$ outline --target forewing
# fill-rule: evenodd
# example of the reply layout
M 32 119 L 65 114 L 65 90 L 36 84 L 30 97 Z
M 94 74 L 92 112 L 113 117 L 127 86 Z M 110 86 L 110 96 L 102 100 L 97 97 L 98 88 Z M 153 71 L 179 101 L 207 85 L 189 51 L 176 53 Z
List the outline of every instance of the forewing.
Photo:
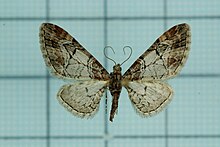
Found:
M 63 105 L 68 111 L 77 116 L 82 118 L 87 117 L 87 118 L 93 116 L 98 110 L 100 102 L 100 100 L 106 87 L 106 81 L 90 80 L 86 81 L 76 82 L 73 84 L 65 85 L 62 87 L 60 89 L 57 95 L 57 98 L 61 105 Z
M 190 29 L 189 25 L 185 24 L 180 24 L 173 27 L 160 36 L 153 44 L 149 49 L 142 54 L 124 74 L 123 79 L 126 79 L 130 81 L 137 80 L 146 79 L 150 80 L 151 79 L 158 79 L 163 80 L 171 78 L 178 74 L 182 68 L 185 63 L 189 53 L 190 45 Z
M 171 88 L 168 84 L 159 81 L 153 80 L 151 81 L 133 81 L 128 83 L 125 87 L 127 89 L 129 97 L 136 111 L 142 116 L 150 116 L 155 114 L 159 112 L 170 102 L 172 98 L 173 92 Z
M 92 79 L 105 80 L 109 79 L 109 75 L 108 73 L 98 61 L 86 50 L 67 32 L 58 26 L 53 24 L 47 23 L 43 23 L 40 28 L 40 38 L 41 50 L 46 64 L 54 75 L 60 78 L 69 79 L 76 79 L 83 80 Z

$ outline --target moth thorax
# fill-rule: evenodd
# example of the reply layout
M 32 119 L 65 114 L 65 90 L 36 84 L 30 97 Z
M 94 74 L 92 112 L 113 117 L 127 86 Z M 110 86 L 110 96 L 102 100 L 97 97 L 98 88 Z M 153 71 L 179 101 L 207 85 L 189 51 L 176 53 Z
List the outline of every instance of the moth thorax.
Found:
M 120 64 L 116 64 L 113 68 L 113 72 L 111 73 L 110 74 L 110 78 L 109 89 L 113 97 L 114 93 L 120 93 L 122 87 L 121 82 L 122 77 L 121 73 L 121 69 Z

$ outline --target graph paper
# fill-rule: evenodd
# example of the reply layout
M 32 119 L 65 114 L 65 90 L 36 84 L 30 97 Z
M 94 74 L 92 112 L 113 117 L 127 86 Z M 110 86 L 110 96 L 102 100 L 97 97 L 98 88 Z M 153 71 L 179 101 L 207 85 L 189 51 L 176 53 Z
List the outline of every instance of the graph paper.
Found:
M 219 44 L 220 28 L 220 0 L 196 0 L 192 1 L 160 0 L 149 1 L 141 0 L 137 1 L 99 0 L 88 1 L 84 0 L 26 0 L 22 1 L 8 0 L 1 0 L 0 11 L 0 124 L 0 146 L 9 147 L 29 146 L 34 147 L 53 147 L 60 146 L 71 147 L 75 146 L 80 147 L 94 146 L 99 147 L 118 147 L 122 146 L 133 147 L 141 147 L 145 146 L 152 147 L 220 147 L 220 90 L 220 56 Z M 169 80 L 169 84 L 173 87 L 175 93 L 172 101 L 165 110 L 153 117 L 143 118 L 139 117 L 132 107 L 126 91 L 123 88 L 120 98 L 118 112 L 113 123 L 108 121 L 111 97 L 107 91 L 108 106 L 106 111 L 105 95 L 102 99 L 99 111 L 92 119 L 81 119 L 73 116 L 59 105 L 56 99 L 56 93 L 65 82 L 51 76 L 46 68 L 41 54 L 39 42 L 39 27 L 42 22 L 50 22 L 58 25 L 65 29 L 81 43 L 90 53 L 94 55 L 107 70 L 111 73 L 113 64 L 104 57 L 103 50 L 106 45 L 112 46 L 117 54 L 108 53 L 119 63 L 124 60 L 123 47 L 129 45 L 134 49 L 131 58 L 121 67 L 124 73 L 130 66 L 164 31 L 177 24 L 186 23 L 191 26 L 192 42 L 188 60 L 180 75 L 174 79 Z

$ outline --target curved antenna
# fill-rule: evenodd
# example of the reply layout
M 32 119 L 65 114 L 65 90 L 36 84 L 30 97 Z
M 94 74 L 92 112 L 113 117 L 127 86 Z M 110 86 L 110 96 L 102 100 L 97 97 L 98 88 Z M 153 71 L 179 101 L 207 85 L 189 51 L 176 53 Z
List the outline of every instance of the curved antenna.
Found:
M 127 59 L 123 61 L 120 65 L 124 64 L 131 56 L 132 54 L 132 48 L 129 46 L 124 46 L 123 51 L 125 56 L 126 52 L 125 54 L 125 48 L 129 48 L 130 49 L 130 53 Z
M 109 48 L 113 51 L 114 55 L 115 53 L 114 49 L 110 46 L 106 46 L 104 49 L 104 56 L 108 59 L 114 62 L 115 66 L 116 64 L 116 62 L 111 58 L 106 55 L 106 49 Z

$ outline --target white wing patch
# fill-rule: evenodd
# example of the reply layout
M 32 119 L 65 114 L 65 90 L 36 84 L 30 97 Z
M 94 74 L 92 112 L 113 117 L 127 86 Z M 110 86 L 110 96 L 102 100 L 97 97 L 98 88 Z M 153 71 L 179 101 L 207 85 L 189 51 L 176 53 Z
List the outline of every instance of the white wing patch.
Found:
M 143 81 L 133 81 L 126 84 L 125 87 L 127 90 L 131 101 L 134 107 L 138 113 L 142 116 L 150 116 L 155 114 L 159 112 L 171 101 L 173 92 L 170 86 L 167 84 L 166 83 L 154 80 L 150 81 L 145 81 L 141 80 Z
M 100 100 L 103 94 L 106 87 L 107 81 L 89 80 L 87 81 L 82 81 L 76 82 L 73 84 L 66 85 L 62 86 L 57 95 L 57 98 L 61 105 L 62 105 L 69 111 L 73 114 L 80 117 L 87 117 L 87 118 L 92 116 L 98 111 Z

